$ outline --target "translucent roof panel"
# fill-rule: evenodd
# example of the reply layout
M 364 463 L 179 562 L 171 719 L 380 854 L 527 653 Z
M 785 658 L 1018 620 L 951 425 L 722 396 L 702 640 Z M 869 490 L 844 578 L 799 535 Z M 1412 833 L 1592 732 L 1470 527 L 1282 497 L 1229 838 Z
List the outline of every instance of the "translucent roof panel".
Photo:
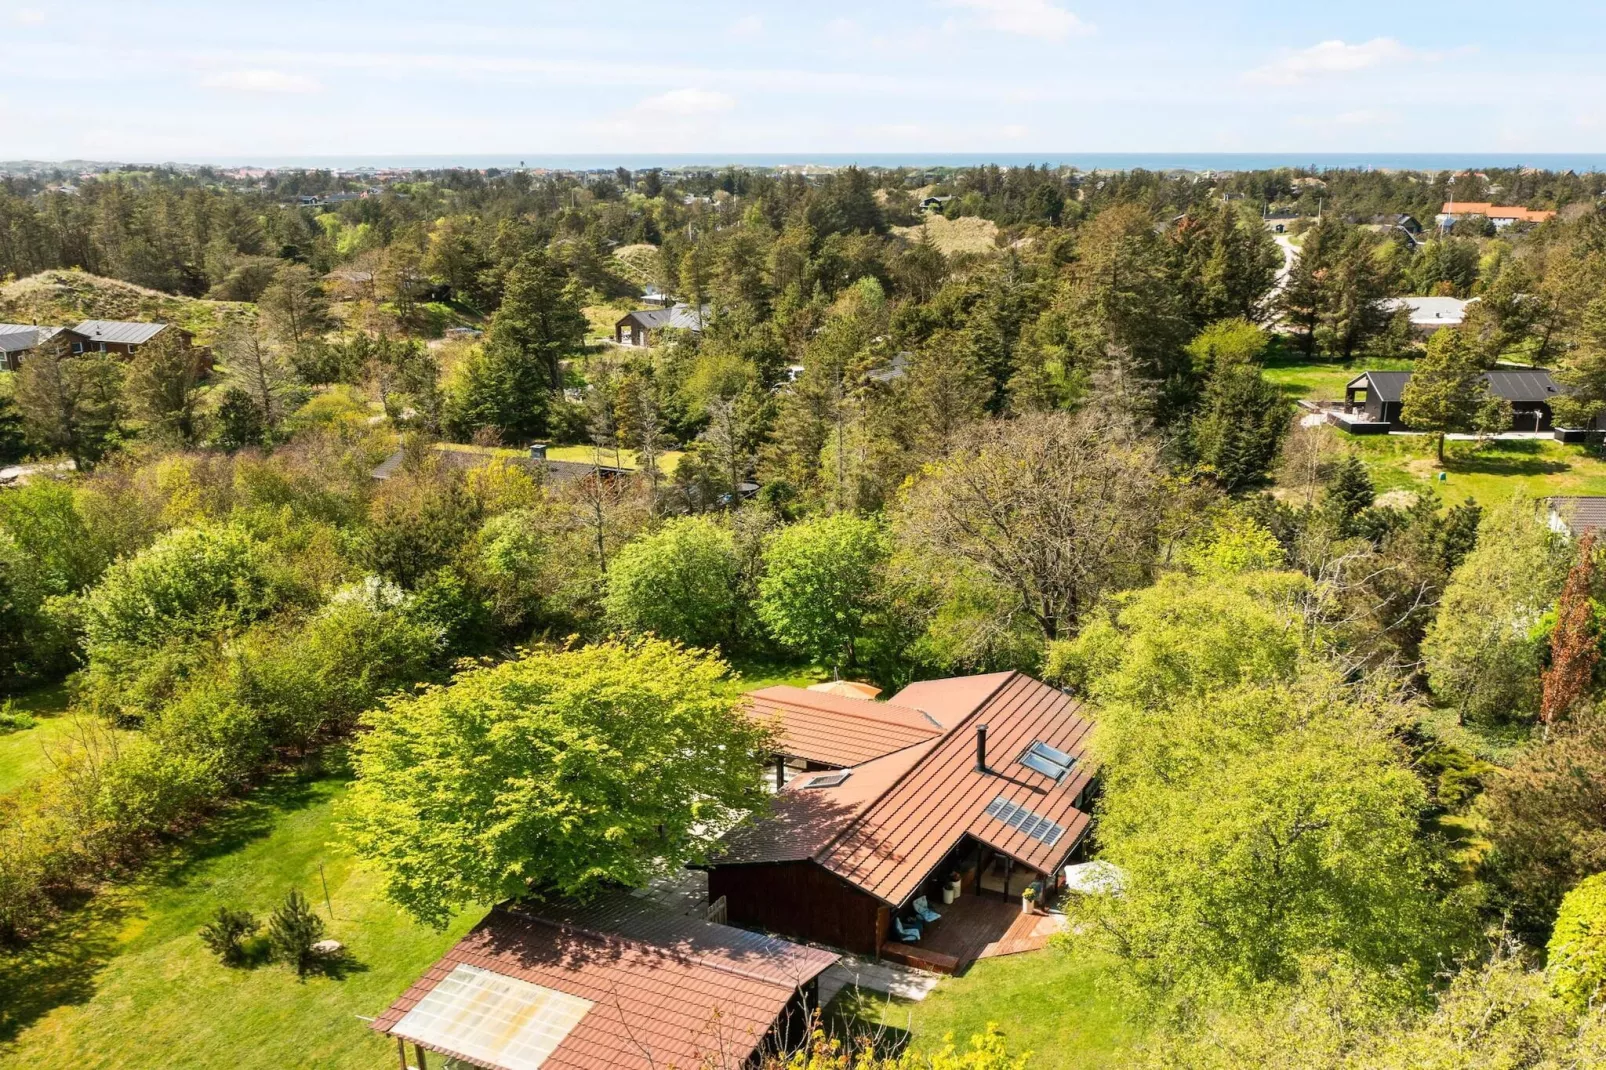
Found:
M 434 1050 L 460 1054 L 481 1062 L 510 1070 L 537 1070 L 594 1005 L 589 1000 L 465 964 L 459 964 L 398 1022 L 391 1032 Z

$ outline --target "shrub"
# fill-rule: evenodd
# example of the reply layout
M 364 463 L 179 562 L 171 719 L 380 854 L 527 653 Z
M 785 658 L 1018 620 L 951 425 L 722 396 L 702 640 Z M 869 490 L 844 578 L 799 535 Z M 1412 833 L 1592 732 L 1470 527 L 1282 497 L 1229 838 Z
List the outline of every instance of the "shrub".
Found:
M 1553 989 L 1560 998 L 1580 1010 L 1598 1001 L 1606 984 L 1606 872 L 1582 880 L 1562 901 L 1548 950 Z
M 4 704 L 0 706 L 0 735 L 32 728 L 37 723 L 35 718 L 28 712 L 16 709 L 12 700 L 6 700 Z
M 889 551 L 886 537 L 879 522 L 841 513 L 788 526 L 766 540 L 757 613 L 777 642 L 822 664 L 855 666 L 857 641 L 863 637 L 878 599 L 881 568 Z
M 244 941 L 258 931 L 260 924 L 249 911 L 232 909 L 225 905 L 218 908 L 213 921 L 200 930 L 200 938 L 207 947 L 216 954 L 224 965 L 235 966 L 242 964 L 246 958 Z
M 299 976 L 304 976 L 312 969 L 317 957 L 312 947 L 323 937 L 324 923 L 314 912 L 305 898 L 298 890 L 292 889 L 280 905 L 270 916 L 268 923 L 268 937 L 273 956 L 277 960 L 294 967 Z

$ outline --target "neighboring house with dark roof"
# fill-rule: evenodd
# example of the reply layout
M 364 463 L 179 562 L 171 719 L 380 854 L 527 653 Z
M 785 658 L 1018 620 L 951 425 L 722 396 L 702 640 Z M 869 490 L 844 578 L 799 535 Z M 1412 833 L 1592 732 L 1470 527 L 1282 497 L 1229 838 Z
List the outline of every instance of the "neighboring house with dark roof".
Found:
M 684 303 L 677 303 L 669 307 L 639 310 L 629 313 L 617 321 L 615 327 L 615 340 L 616 344 L 643 347 L 649 346 L 658 332 L 667 329 L 684 330 L 699 334 L 712 315 L 711 305 L 703 304 L 700 311 Z
M 1606 496 L 1571 496 L 1567 497 L 1553 497 L 1545 499 L 1547 527 L 1560 534 L 1576 537 L 1606 529 Z
M 994 674 L 910 685 L 885 704 L 837 696 L 832 708 L 773 687 L 750 696 L 749 716 L 777 725 L 781 746 L 811 753 L 818 765 L 860 759 L 838 770 L 795 776 L 775 798 L 772 812 L 732 831 L 724 841 L 726 852 L 707 864 L 710 898 L 726 898 L 729 921 L 850 950 L 952 971 L 963 967 L 964 955 L 938 954 L 941 920 L 919 949 L 907 942 L 919 898 L 939 905 L 953 875 L 972 912 L 1011 903 L 1033 882 L 1052 885 L 1089 827 L 1086 797 L 1095 772 L 1084 754 L 1091 723 L 1079 700 L 1020 673 Z M 1004 909 L 1005 925 L 1019 914 L 1019 906 Z M 855 701 L 881 710 L 849 709 Z
M 426 1067 L 425 1051 L 486 1070 L 660 1070 L 671 1067 L 729 1070 L 752 1067 L 766 1053 L 786 1050 L 807 1039 L 810 1015 L 818 1009 L 818 976 L 839 959 L 835 953 L 680 915 L 624 893 L 613 893 L 585 905 L 504 904 L 496 907 L 371 1024 L 371 1029 L 396 1039 L 400 1065 L 409 1065 L 406 1045 L 413 1045 L 413 1066 Z
M 1552 431 L 1551 402 L 1562 390 L 1546 369 L 1496 369 L 1481 376 L 1491 393 L 1510 402 L 1514 412 L 1513 429 L 1519 431 Z M 1385 426 L 1390 430 L 1411 430 L 1401 418 L 1403 392 L 1411 377 L 1408 371 L 1366 371 L 1345 386 L 1345 411 L 1352 416 L 1363 416 L 1365 423 L 1375 426 Z
M 0 361 L 7 370 L 18 371 L 23 358 L 30 351 L 61 332 L 62 328 L 43 326 L 0 323 Z
M 156 322 L 86 320 L 67 330 L 74 353 L 99 352 L 128 356 L 136 353 L 139 347 L 166 331 L 175 331 L 190 342 L 191 336 L 188 332 L 169 324 Z

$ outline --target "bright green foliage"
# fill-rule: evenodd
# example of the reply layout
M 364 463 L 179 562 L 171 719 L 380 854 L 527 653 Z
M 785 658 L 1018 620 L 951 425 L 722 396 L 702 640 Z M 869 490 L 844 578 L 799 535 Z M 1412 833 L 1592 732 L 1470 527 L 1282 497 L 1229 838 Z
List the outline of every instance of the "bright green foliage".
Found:
M 1202 375 L 1211 375 L 1215 370 L 1231 366 L 1261 364 L 1271 339 L 1267 332 L 1246 318 L 1234 317 L 1213 322 L 1200 331 L 1187 346 L 1187 352 L 1193 357 L 1197 372 Z
M 249 911 L 233 909 L 225 905 L 219 907 L 212 921 L 200 930 L 200 938 L 209 950 L 213 951 L 225 965 L 241 965 L 245 959 L 244 941 L 258 931 L 261 925 Z
M 1540 674 L 1547 638 L 1535 627 L 1558 594 L 1566 575 L 1567 555 L 1554 536 L 1536 519 L 1533 501 L 1518 496 L 1504 507 L 1487 513 L 1480 524 L 1477 544 L 1453 573 L 1441 599 L 1439 612 L 1421 644 L 1425 667 L 1434 693 L 1466 717 L 1480 720 L 1531 717 L 1537 712 L 1540 693 Z
M 880 570 L 890 551 L 881 523 L 844 512 L 788 526 L 769 538 L 765 546 L 757 614 L 775 639 L 784 646 L 805 654 L 819 664 L 854 666 L 858 642 L 864 635 L 877 601 Z
M 354 850 L 384 870 L 387 896 L 424 921 L 441 925 L 459 905 L 538 893 L 584 896 L 607 882 L 638 886 L 655 874 L 707 856 L 724 821 L 757 803 L 761 790 L 754 756 L 763 746 L 763 731 L 739 714 L 724 682 L 726 667 L 712 656 L 657 639 L 631 643 L 607 642 L 576 650 L 534 652 L 498 666 L 463 672 L 450 686 L 391 701 L 370 715 L 371 728 L 355 745 L 358 779 L 345 822 Z
M 1031 1063 L 1031 1053 L 1010 1053 L 1005 1038 L 996 1024 L 990 1022 L 983 1033 L 973 1034 L 962 1050 L 950 1034 L 945 1036 L 941 1047 L 928 1053 L 908 1050 L 896 1055 L 880 1054 L 870 1037 L 855 1045 L 830 1037 L 822 1030 L 815 1032 L 808 1045 L 784 1059 L 773 1057 L 763 1064 L 763 1070 L 1025 1070 Z
M 1580 1009 L 1600 1002 L 1602 992 L 1606 987 L 1606 872 L 1584 879 L 1563 899 L 1548 947 L 1548 966 L 1556 994 L 1570 1005 Z
M 1426 354 L 1416 362 L 1412 375 L 1402 394 L 1401 420 L 1416 430 L 1437 433 L 1439 464 L 1444 462 L 1444 435 L 1448 432 L 1500 432 L 1511 426 L 1510 405 L 1489 392 L 1481 361 L 1469 338 L 1459 330 L 1448 329 L 1437 332 L 1428 343 Z
M 118 646 L 153 648 L 172 637 L 207 634 L 238 627 L 275 608 L 280 594 L 267 550 L 240 527 L 229 525 L 174 530 L 137 555 L 115 564 L 85 599 L 82 612 L 87 646 L 92 656 Z
M 1199 546 L 1188 554 L 1197 574 L 1166 573 L 1154 587 L 1120 597 L 1112 612 L 1092 621 L 1074 642 L 1051 649 L 1051 671 L 1080 686 L 1101 710 L 1094 741 L 1107 784 L 1100 805 L 1101 855 L 1127 871 L 1128 893 L 1089 907 L 1112 949 L 1127 961 L 1132 979 L 1162 991 L 1246 987 L 1293 976 L 1305 955 L 1339 952 L 1372 969 L 1428 970 L 1443 930 L 1432 893 L 1435 870 L 1417 840 L 1417 819 L 1426 795 L 1374 713 L 1358 703 L 1319 659 L 1325 636 L 1305 616 L 1319 601 L 1309 579 L 1298 573 L 1258 570 L 1255 566 L 1277 559 L 1269 542 L 1243 521 L 1227 521 L 1216 538 L 1227 545 L 1215 552 Z
M 641 536 L 621 549 L 610 564 L 604 603 L 610 625 L 626 632 L 649 633 L 691 645 L 709 646 L 732 637 L 736 607 L 737 561 L 731 532 L 706 517 L 685 517 L 669 521 L 656 532 Z
M 312 946 L 323 937 L 324 921 L 313 910 L 305 897 L 297 889 L 292 889 L 268 918 L 267 934 L 273 957 L 277 960 L 294 968 L 299 976 L 305 976 L 314 966 L 318 957 Z

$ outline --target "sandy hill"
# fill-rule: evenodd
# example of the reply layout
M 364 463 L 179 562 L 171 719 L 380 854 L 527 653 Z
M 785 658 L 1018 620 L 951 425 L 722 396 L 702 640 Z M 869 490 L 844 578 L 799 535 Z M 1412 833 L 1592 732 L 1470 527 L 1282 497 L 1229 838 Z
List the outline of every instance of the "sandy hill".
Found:
M 199 344 L 211 344 L 227 319 L 253 308 L 248 303 L 212 301 L 175 295 L 75 270 L 50 270 L 0 286 L 0 322 L 13 322 L 70 325 L 85 319 L 101 319 L 173 322 L 192 332 Z
M 892 228 L 893 232 L 911 241 L 920 241 L 924 230 L 924 238 L 946 255 L 965 253 L 985 253 L 995 251 L 998 228 L 994 222 L 978 217 L 963 217 L 951 220 L 939 215 L 928 215 L 921 225 Z

